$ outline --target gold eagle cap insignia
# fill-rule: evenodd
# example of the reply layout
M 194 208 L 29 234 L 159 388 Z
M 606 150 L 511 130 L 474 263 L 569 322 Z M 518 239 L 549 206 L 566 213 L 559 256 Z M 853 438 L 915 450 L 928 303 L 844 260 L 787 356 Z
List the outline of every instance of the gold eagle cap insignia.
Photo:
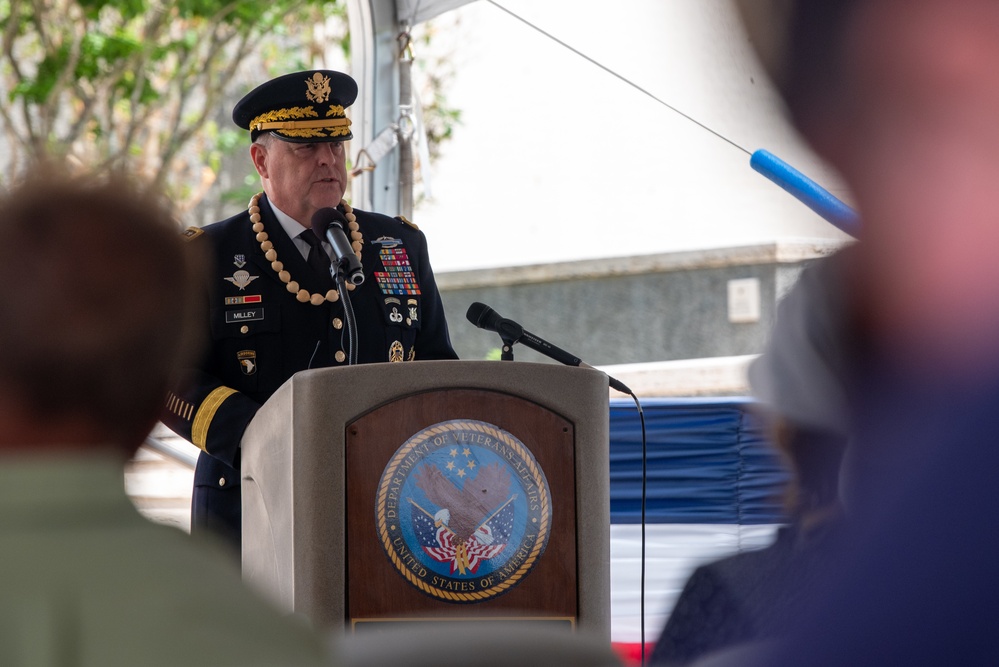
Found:
M 323 75 L 319 72 L 315 72 L 312 77 L 305 80 L 307 87 L 306 97 L 310 101 L 317 103 L 322 103 L 327 102 L 331 94 L 330 78 Z

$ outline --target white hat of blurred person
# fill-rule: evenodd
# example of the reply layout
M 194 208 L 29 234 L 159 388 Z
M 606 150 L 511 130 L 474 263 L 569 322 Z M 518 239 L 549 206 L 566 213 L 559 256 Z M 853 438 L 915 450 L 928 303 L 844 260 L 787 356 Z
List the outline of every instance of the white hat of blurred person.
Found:
M 850 431 L 844 384 L 844 375 L 847 334 L 843 277 L 837 273 L 842 267 L 842 257 L 835 255 L 814 262 L 804 269 L 795 285 L 779 303 L 773 329 L 762 355 L 752 362 L 748 371 L 751 393 L 769 412 L 797 426 L 826 432 L 847 438 Z

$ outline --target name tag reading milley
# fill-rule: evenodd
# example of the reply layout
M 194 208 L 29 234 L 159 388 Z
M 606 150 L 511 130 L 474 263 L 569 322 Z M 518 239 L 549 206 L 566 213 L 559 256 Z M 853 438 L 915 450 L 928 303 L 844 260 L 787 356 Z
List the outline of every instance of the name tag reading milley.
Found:
M 253 309 L 226 311 L 225 316 L 226 323 L 235 323 L 249 321 L 258 321 L 264 319 L 264 308 L 256 308 Z

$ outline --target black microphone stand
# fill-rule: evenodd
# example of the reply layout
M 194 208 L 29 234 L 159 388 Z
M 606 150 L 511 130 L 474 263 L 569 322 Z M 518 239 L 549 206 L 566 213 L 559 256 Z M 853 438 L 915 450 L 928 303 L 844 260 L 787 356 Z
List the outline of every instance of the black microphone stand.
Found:
M 501 334 L 501 339 L 503 343 L 503 347 L 501 349 L 501 361 L 514 361 L 513 346 L 517 341 L 502 335 Z
M 502 324 L 497 332 L 502 340 L 503 344 L 501 351 L 501 361 L 514 361 L 513 349 L 513 345 L 520 341 L 525 334 L 523 327 L 516 323 L 510 320 L 503 320 Z
M 357 329 L 355 316 L 346 283 L 344 266 L 345 262 L 341 261 L 331 264 L 330 270 L 343 303 L 346 334 L 347 338 L 347 365 L 357 365 Z

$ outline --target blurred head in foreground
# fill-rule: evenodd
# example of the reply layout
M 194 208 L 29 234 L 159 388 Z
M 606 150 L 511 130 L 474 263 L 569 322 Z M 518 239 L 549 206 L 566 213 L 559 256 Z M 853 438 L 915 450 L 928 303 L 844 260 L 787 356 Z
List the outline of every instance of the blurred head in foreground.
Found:
M 995 531 L 983 530 L 999 508 L 995 471 L 999 466 L 999 451 L 991 444 L 999 425 L 999 227 L 995 193 L 999 175 L 999 77 L 999 3 L 991 0 L 741 0 L 751 38 L 770 70 L 798 128 L 815 149 L 838 170 L 851 188 L 863 223 L 855 260 L 842 277 L 858 343 L 847 394 L 854 423 L 850 448 L 866 460 L 855 468 L 858 478 L 847 535 L 834 559 L 838 565 L 814 580 L 814 608 L 797 616 L 788 646 L 775 658 L 756 664 L 779 665 L 990 665 L 999 663 L 999 639 L 990 630 L 999 619 L 999 601 L 986 583 L 993 578 L 999 546 Z
M 858 261 L 849 279 L 859 319 L 889 357 L 919 375 L 961 381 L 999 371 L 999 289 L 999 263 L 995 259 L 999 238 L 994 192 L 999 178 L 999 134 L 994 130 L 999 112 L 999 4 L 991 0 L 738 0 L 750 40 L 787 104 L 792 120 L 812 147 L 839 171 L 850 187 L 863 222 Z
M 132 455 L 156 421 L 173 371 L 195 346 L 191 316 L 197 263 L 192 257 L 166 207 L 122 177 L 71 176 L 51 167 L 43 167 L 0 196 L 0 247 L 5 251 L 0 266 L 0 351 L 0 454 L 30 454 L 56 450 L 82 450 L 98 447 L 116 449 L 126 458 Z
M 790 516 L 804 522 L 823 517 L 839 505 L 839 470 L 850 435 L 850 420 L 847 406 L 845 368 L 849 355 L 845 321 L 843 293 L 839 273 L 845 257 L 833 256 L 818 260 L 805 269 L 795 285 L 779 304 L 775 324 L 763 354 L 750 365 L 749 376 L 752 393 L 773 425 L 773 441 L 790 466 L 792 474 L 787 501 Z

